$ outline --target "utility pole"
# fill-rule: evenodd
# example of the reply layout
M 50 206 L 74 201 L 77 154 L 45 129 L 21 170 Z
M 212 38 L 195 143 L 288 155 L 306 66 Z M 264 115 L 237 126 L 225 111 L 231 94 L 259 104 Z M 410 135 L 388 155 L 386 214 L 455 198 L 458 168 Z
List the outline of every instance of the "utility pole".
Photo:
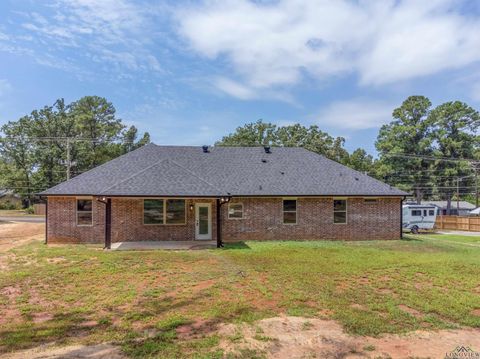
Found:
M 478 173 L 480 166 L 480 162 L 476 162 L 474 166 L 475 174 L 475 198 L 476 208 L 480 207 L 479 206 L 479 198 L 478 181 Z
M 67 169 L 66 170 L 67 180 L 69 180 L 70 179 L 71 165 L 70 145 L 70 139 L 68 136 L 66 139 L 66 165 Z
M 457 217 L 459 214 L 459 182 L 461 178 L 459 176 L 457 179 Z

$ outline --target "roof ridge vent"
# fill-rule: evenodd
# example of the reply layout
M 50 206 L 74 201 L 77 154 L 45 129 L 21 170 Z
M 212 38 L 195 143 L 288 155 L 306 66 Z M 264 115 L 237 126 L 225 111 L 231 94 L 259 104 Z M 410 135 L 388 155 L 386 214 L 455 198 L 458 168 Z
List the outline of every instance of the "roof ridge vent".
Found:
M 209 146 L 207 145 L 203 145 L 202 148 L 203 152 L 205 153 L 209 153 Z
M 265 153 L 270 154 L 271 152 L 270 147 L 269 145 L 265 145 L 263 146 L 264 148 Z

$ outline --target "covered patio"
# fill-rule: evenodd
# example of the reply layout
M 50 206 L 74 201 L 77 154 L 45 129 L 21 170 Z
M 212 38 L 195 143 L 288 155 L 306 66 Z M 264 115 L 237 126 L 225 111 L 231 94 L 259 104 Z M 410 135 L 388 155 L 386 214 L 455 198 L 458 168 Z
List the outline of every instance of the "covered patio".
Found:
M 139 241 L 117 242 L 111 244 L 111 250 L 187 250 L 206 249 L 217 248 L 217 241 L 213 240 L 206 240 L 200 241 L 196 240 L 194 241 Z

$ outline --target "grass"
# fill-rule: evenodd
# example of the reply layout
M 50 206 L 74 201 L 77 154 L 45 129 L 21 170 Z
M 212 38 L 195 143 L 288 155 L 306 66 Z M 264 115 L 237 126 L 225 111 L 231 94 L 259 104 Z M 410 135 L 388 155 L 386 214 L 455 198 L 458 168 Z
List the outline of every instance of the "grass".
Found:
M 0 321 L 0 352 L 12 351 L 54 341 L 61 344 L 78 343 L 89 344 L 110 341 L 120 344 L 126 354 L 132 357 L 153 357 L 172 358 L 185 357 L 208 358 L 222 357 L 216 327 L 217 323 L 250 322 L 282 313 L 307 317 L 329 317 L 340 322 L 348 333 L 377 336 L 382 333 L 400 333 L 418 329 L 439 329 L 463 326 L 480 327 L 480 317 L 471 313 L 480 307 L 480 245 L 478 237 L 418 235 L 398 241 L 320 242 L 250 242 L 228 245 L 223 250 L 182 251 L 105 252 L 98 248 L 83 245 L 50 247 L 35 242 L 0 255 L 0 264 L 7 263 L 7 269 L 0 272 L 0 309 L 8 320 Z M 271 340 L 258 332 L 258 340 Z M 230 342 L 241 341 L 235 335 Z M 240 353 L 246 357 L 252 353 Z

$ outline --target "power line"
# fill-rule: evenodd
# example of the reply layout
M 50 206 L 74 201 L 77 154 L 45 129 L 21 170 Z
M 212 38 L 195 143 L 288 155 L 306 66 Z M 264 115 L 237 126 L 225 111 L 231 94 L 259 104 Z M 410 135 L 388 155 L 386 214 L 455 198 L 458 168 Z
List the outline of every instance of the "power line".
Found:
M 428 160 L 459 162 L 463 161 L 472 162 L 476 162 L 474 163 L 480 162 L 480 160 L 476 159 L 459 158 L 451 157 L 432 156 L 428 155 L 409 154 L 403 153 L 381 153 L 381 155 L 389 157 L 410 158 L 414 158 Z
M 17 136 L 15 137 L 0 137 L 0 142 L 13 141 L 11 142 L 20 141 L 36 142 L 39 141 L 53 142 L 62 141 L 83 142 L 102 143 L 100 142 L 123 144 L 132 144 L 138 142 L 131 140 L 124 140 L 117 138 L 111 139 L 93 138 L 71 137 L 25 137 Z

